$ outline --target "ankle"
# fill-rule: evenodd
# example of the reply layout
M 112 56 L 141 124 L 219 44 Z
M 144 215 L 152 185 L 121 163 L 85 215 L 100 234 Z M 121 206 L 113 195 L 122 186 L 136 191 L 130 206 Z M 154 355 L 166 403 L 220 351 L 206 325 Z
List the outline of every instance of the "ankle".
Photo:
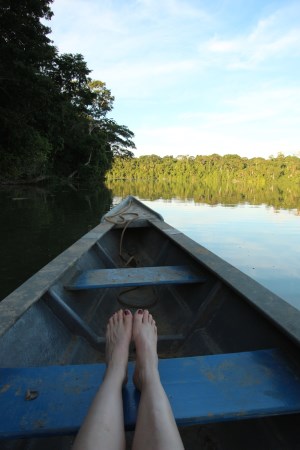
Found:
M 106 372 L 112 373 L 116 373 L 117 374 L 127 372 L 128 360 L 128 356 L 124 354 L 119 355 L 115 354 L 114 354 L 111 359 L 106 361 Z
M 126 368 L 121 369 L 117 367 L 112 364 L 111 364 L 107 366 L 103 379 L 103 382 L 107 382 L 110 383 L 110 382 L 115 385 L 119 385 L 122 386 L 127 379 L 127 372 Z
M 147 386 L 152 386 L 153 384 L 160 383 L 160 377 L 159 372 L 157 367 L 153 366 L 147 366 L 147 365 L 142 367 L 136 367 L 136 369 L 134 375 L 134 381 L 137 386 L 140 390 L 144 389 Z

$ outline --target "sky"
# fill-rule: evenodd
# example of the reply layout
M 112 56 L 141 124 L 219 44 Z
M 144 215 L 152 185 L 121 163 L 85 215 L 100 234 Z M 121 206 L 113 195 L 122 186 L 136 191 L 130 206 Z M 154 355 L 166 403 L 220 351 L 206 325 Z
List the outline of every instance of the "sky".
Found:
M 51 36 L 60 53 L 81 53 L 92 71 L 91 77 L 105 82 L 115 98 L 114 108 L 110 115 L 121 125 L 126 125 L 135 135 L 135 156 L 149 154 L 177 156 L 181 155 L 236 154 L 249 158 L 259 156 L 266 158 L 279 153 L 300 155 L 300 0 L 54 0 L 52 7 L 54 16 L 49 24 L 52 30 Z

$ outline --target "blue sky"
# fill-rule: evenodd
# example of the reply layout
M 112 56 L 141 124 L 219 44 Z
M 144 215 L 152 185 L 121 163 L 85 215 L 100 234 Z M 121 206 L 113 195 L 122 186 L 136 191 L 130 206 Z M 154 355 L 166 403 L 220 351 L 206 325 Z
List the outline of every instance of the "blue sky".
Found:
M 144 154 L 173 155 L 222 154 L 235 153 L 246 157 L 261 156 L 267 158 L 280 152 L 300 155 L 300 1 L 283 0 L 62 0 L 55 0 L 52 6 L 54 16 L 50 23 L 53 40 L 60 52 L 82 53 L 92 73 L 92 78 L 105 81 L 115 98 L 115 105 L 111 115 L 118 123 L 126 125 L 135 133 L 136 157 Z

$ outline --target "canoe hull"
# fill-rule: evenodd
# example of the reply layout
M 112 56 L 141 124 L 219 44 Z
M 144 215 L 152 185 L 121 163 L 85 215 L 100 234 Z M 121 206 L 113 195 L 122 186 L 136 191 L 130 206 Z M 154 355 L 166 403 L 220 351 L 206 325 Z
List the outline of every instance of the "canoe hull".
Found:
M 98 363 L 104 361 L 105 331 L 107 320 L 118 308 L 148 308 L 155 317 L 159 334 L 158 350 L 160 358 L 171 358 L 235 353 L 277 348 L 284 352 L 297 365 L 299 360 L 300 324 L 300 313 L 286 302 L 163 221 L 160 216 L 131 197 L 104 217 L 102 222 L 0 303 L 0 367 L 31 367 Z M 295 423 L 299 423 L 299 415 L 294 413 L 289 421 L 279 413 L 279 418 L 254 419 L 242 424 L 230 424 L 227 429 L 221 424 L 191 428 L 181 431 L 190 443 L 198 435 L 198 442 L 205 436 L 204 440 L 231 442 L 231 448 L 238 448 L 231 439 L 232 433 L 225 430 L 234 429 L 236 436 L 251 432 L 267 442 L 266 448 L 279 448 L 280 442 L 287 442 L 286 448 L 292 448 L 297 439 Z M 117 271 L 125 268 L 135 274 L 139 268 L 145 275 L 148 268 L 165 268 L 170 266 L 186 267 L 197 279 L 190 283 L 155 283 L 155 279 L 145 285 L 132 286 L 122 285 L 75 289 L 69 289 L 78 278 L 88 271 Z M 274 426 L 279 432 L 277 442 L 273 435 Z M 134 349 L 131 348 L 130 359 L 134 359 Z

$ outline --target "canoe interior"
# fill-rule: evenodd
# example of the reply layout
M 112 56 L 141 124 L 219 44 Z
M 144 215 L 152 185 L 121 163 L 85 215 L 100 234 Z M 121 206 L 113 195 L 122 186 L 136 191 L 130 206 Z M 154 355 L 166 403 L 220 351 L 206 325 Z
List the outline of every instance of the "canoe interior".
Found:
M 129 224 L 125 231 L 122 225 L 113 226 L 91 245 L 87 251 L 66 268 L 62 273 L 11 327 L 1 338 L 0 367 L 29 367 L 53 365 L 104 362 L 105 328 L 109 317 L 120 308 L 129 308 L 133 312 L 138 308 L 148 308 L 155 318 L 159 335 L 158 350 L 160 358 L 166 358 L 239 352 L 275 348 L 281 349 L 297 364 L 299 360 L 299 345 L 287 333 L 283 333 L 280 326 L 257 309 L 244 294 L 216 275 L 214 271 L 199 263 L 194 252 L 188 251 L 171 237 L 179 233 L 167 225 L 168 233 L 164 232 L 157 217 L 153 220 L 136 220 Z M 199 444 L 208 449 L 298 448 L 299 442 L 297 431 L 299 424 L 299 414 L 252 420 L 242 422 L 190 427 L 181 431 L 187 449 L 199 448 Z M 136 288 L 101 288 L 86 290 L 70 290 L 66 288 L 82 271 L 123 267 L 152 267 L 177 265 L 189 267 L 205 281 L 190 284 L 141 286 Z M 69 448 L 70 438 L 65 436 L 58 444 L 57 438 L 34 440 L 28 446 L 6 442 L 1 448 L 5 449 L 22 448 L 53 448 Z M 134 360 L 135 349 L 132 345 L 130 359 Z M 197 245 L 190 240 L 189 245 L 198 249 Z
M 192 256 L 165 236 L 163 232 L 152 225 L 128 228 L 125 232 L 122 241 L 122 255 L 119 250 L 122 232 L 121 228 L 113 229 L 91 247 L 50 289 L 16 323 L 3 337 L 0 353 L 2 363 L 6 366 L 31 366 L 63 364 L 79 364 L 104 360 L 104 339 L 107 320 L 117 309 L 128 307 L 134 312 L 137 308 L 148 308 L 156 319 L 159 335 L 159 357 L 176 357 L 236 352 L 277 347 L 287 347 L 290 353 L 293 344 L 279 330 L 244 299 L 207 269 L 198 265 Z M 135 288 L 113 288 L 73 291 L 64 288 L 74 277 L 83 270 L 123 267 L 131 256 L 131 266 L 136 267 L 180 265 L 188 265 L 206 279 L 204 283 L 177 285 L 143 286 Z M 53 295 L 62 300 L 90 330 L 93 337 L 89 342 L 77 334 L 82 334 L 76 323 L 71 323 L 67 313 L 64 318 L 59 311 L 53 307 Z

